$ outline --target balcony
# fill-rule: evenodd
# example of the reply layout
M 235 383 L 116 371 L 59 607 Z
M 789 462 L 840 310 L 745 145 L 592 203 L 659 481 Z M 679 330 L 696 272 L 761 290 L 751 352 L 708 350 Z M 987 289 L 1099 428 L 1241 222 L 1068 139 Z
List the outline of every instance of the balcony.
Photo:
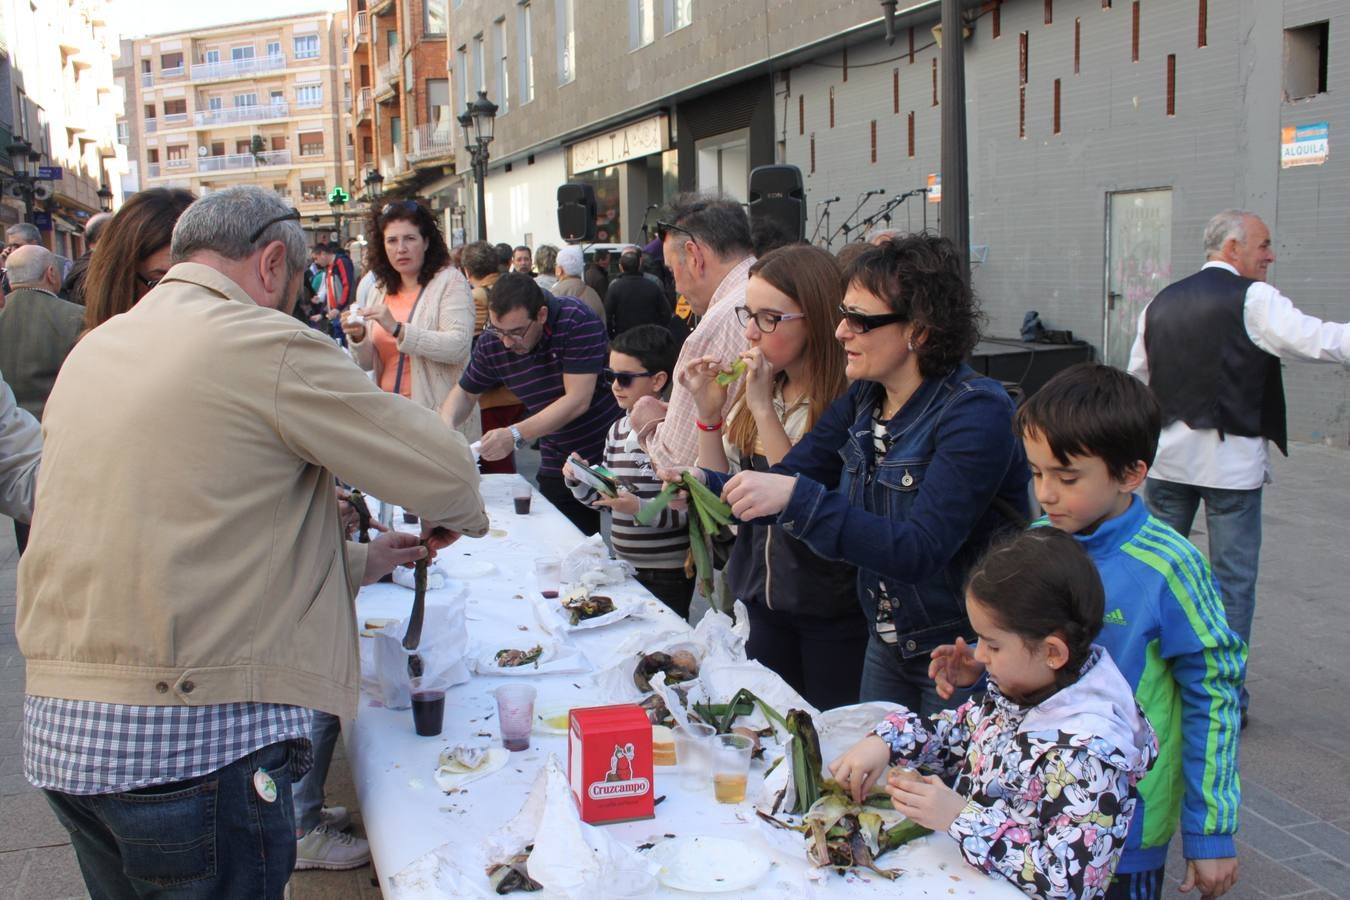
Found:
M 394 13 L 394 5 L 393 0 L 374 0 L 370 4 L 369 9 L 370 15 L 377 16 Z
M 353 36 L 355 45 L 358 46 L 368 41 L 368 12 L 363 10 L 356 13 Z
M 324 104 L 322 97 L 311 97 L 298 98 L 294 104 L 297 109 L 314 109 L 321 108 Z
M 401 70 L 401 61 L 396 48 L 391 48 L 391 58 L 379 66 L 379 76 L 382 82 L 387 85 L 391 85 L 399 78 Z
M 165 168 L 171 170 L 181 170 L 190 169 L 192 161 L 186 157 L 180 158 L 168 158 L 164 164 Z
M 380 170 L 386 179 L 402 174 L 407 170 L 405 155 L 401 147 L 395 146 L 392 155 L 381 156 Z
M 147 177 L 152 178 L 160 177 L 160 163 L 147 163 Z
M 188 115 L 185 111 L 184 113 L 167 113 L 162 116 L 160 120 L 167 129 L 188 123 Z
M 161 80 L 171 80 L 180 79 L 184 77 L 186 73 L 185 67 L 182 65 L 170 68 L 161 68 L 160 75 Z
M 448 156 L 453 153 L 453 130 L 448 123 L 438 124 L 429 123 L 416 126 L 411 135 L 411 147 L 408 153 L 408 160 L 414 162 L 432 158 Z
M 262 105 L 254 105 L 201 111 L 194 114 L 194 125 L 199 128 L 250 122 L 255 122 L 287 118 L 289 114 L 289 104 L 283 100 Z
M 272 55 L 198 64 L 191 66 L 190 75 L 192 82 L 200 82 L 252 76 L 264 73 L 278 71 L 286 68 L 287 60 L 284 54 Z
M 148 88 L 154 86 L 154 75 L 150 72 L 141 72 L 141 81 L 142 87 Z
M 373 101 L 372 89 L 369 87 L 362 87 L 358 93 L 356 100 L 356 118 L 357 122 L 363 121 L 370 118 Z
M 158 126 L 158 120 L 155 118 L 148 118 L 144 120 L 144 126 L 143 131 L 148 134 L 157 132 Z
M 265 151 L 256 155 L 249 153 L 202 157 L 197 160 L 197 171 L 201 173 L 253 169 L 272 166 L 291 165 L 291 154 L 289 150 Z

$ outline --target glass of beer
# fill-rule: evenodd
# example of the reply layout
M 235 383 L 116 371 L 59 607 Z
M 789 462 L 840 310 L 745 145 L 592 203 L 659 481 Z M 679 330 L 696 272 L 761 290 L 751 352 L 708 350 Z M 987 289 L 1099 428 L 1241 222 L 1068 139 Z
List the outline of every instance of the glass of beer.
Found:
M 750 762 L 753 743 L 750 738 L 739 734 L 723 734 L 717 736 L 713 745 L 712 760 L 713 783 L 715 797 L 718 802 L 732 804 L 744 802 L 746 798 Z

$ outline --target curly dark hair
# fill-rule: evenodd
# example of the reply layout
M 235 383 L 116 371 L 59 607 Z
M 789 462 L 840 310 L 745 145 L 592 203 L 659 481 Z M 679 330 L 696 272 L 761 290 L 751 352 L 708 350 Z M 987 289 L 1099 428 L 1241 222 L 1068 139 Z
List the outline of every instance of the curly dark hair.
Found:
M 384 248 L 384 229 L 390 223 L 397 221 L 411 222 L 417 227 L 427 244 L 423 265 L 418 277 L 418 284 L 424 286 L 439 272 L 450 264 L 450 252 L 434 215 L 415 199 L 391 201 L 369 217 L 366 232 L 372 236 L 367 245 L 369 270 L 375 274 L 378 284 L 387 291 L 397 290 L 401 283 L 401 276 L 391 263 Z
M 844 271 L 844 287 L 855 285 L 886 302 L 895 313 L 902 315 L 914 326 L 913 341 L 921 375 L 934 378 L 950 373 L 968 356 L 978 342 L 983 318 L 977 299 L 962 275 L 963 265 L 958 249 L 949 239 L 926 233 L 917 233 L 896 237 L 860 253 Z

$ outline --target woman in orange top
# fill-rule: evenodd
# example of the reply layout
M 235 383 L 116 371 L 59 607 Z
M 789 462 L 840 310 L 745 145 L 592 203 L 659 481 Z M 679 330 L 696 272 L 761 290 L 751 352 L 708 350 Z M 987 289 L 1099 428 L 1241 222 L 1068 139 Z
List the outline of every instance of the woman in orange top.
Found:
M 382 390 L 398 393 L 433 410 L 457 383 L 470 354 L 474 327 L 474 307 L 470 286 L 460 271 L 449 263 L 449 251 L 434 216 L 415 199 L 390 202 L 369 223 L 368 263 L 377 280 L 365 305 L 347 316 L 343 326 L 356 362 L 373 373 Z M 477 416 L 470 416 L 462 430 L 471 441 L 478 438 Z

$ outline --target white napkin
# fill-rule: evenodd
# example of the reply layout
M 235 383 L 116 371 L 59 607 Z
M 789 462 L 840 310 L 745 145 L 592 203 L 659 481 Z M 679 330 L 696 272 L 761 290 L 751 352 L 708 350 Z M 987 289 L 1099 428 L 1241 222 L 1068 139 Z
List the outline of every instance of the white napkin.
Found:
M 486 751 L 486 760 L 478 769 L 467 773 L 456 773 L 443 766 L 436 769 L 435 781 L 442 791 L 449 793 L 499 770 L 509 761 L 510 752 L 502 747 L 492 747 Z
M 393 583 L 411 590 L 415 590 L 415 573 L 414 569 L 398 566 L 393 569 L 392 576 Z M 446 586 L 447 577 L 444 571 L 438 566 L 433 565 L 428 567 L 427 590 L 440 590 Z

